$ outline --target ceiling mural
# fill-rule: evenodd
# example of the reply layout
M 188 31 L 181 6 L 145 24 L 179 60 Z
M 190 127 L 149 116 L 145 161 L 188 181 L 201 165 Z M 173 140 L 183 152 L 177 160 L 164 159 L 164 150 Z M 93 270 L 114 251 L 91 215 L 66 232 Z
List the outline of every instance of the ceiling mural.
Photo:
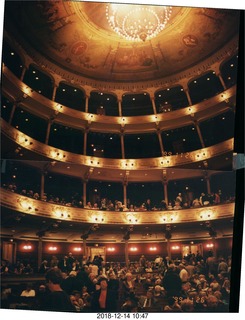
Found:
M 35 49 L 43 54 L 48 59 L 71 71 L 83 76 L 101 80 L 126 81 L 148 80 L 165 77 L 184 70 L 209 57 L 231 39 L 239 28 L 238 10 L 195 8 L 172 7 L 171 14 L 163 29 L 149 41 L 144 33 L 141 41 L 129 41 L 113 30 L 109 23 L 106 13 L 108 4 L 104 3 L 56 0 L 58 1 L 17 1 L 13 3 L 11 12 L 12 22 L 18 29 L 20 33 Z M 148 27 L 153 29 L 154 20 Z M 128 27 L 138 29 L 139 25 Z M 143 8 L 142 4 L 137 6 Z M 126 22 L 122 21 L 124 27 Z

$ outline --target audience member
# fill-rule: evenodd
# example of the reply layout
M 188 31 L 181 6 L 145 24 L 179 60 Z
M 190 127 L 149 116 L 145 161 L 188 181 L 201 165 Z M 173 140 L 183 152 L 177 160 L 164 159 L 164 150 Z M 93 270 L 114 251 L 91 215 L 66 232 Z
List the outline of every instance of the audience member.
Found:
M 46 285 L 50 292 L 45 300 L 45 304 L 41 307 L 42 310 L 49 311 L 61 311 L 72 312 L 76 311 L 75 307 L 71 303 L 69 295 L 64 291 L 62 290 L 61 285 L 63 279 L 62 277 L 61 270 L 57 268 L 50 268 L 52 269 L 48 270 L 45 276 L 46 280 Z
M 91 303 L 91 310 L 95 312 L 116 312 L 117 310 L 117 301 L 114 290 L 112 290 L 108 289 L 108 282 L 106 278 L 101 278 L 98 283 L 99 288 L 93 293 Z
M 30 283 L 29 282 L 26 286 L 26 289 L 21 292 L 20 296 L 23 297 L 34 297 L 36 296 L 36 292 L 35 291 Z

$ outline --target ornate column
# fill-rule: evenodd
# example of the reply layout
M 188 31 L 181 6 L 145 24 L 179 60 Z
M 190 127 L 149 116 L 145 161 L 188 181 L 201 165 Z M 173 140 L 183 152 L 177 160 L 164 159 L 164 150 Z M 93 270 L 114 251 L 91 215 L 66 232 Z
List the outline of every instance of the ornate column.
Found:
M 211 194 L 211 190 L 210 179 L 209 175 L 207 171 L 205 171 L 204 174 L 204 179 L 206 180 L 207 188 L 207 193 L 210 194 Z
M 163 169 L 162 174 L 162 182 L 164 189 L 164 199 L 166 203 L 167 206 L 168 204 L 168 193 L 167 186 L 168 184 L 167 171 L 166 169 Z
M 192 105 L 192 101 L 190 96 L 188 88 L 185 88 L 184 91 L 186 95 L 188 102 L 190 106 Z
M 83 256 L 87 256 L 87 250 L 86 239 L 88 238 L 84 237 L 82 238 L 83 240 Z
M 119 115 L 121 118 L 122 114 L 122 98 L 121 98 L 119 99 L 118 100 L 118 107 Z
M 160 129 L 157 129 L 157 133 L 159 141 L 160 148 L 162 156 L 163 156 L 164 152 L 164 149 L 162 139 L 161 133 Z
M 41 174 L 41 178 L 40 189 L 40 198 L 42 201 L 44 194 L 45 179 L 45 174 L 42 170 Z
M 213 255 L 216 259 L 217 256 L 215 255 L 217 255 L 216 246 L 216 240 L 217 232 L 214 230 L 210 221 L 206 221 L 206 227 L 211 238 L 212 239 L 213 247 L 212 252 L 213 250 Z
M 153 96 L 151 96 L 151 99 L 153 111 L 154 114 L 157 114 L 156 106 L 155 101 L 155 97 Z
M 22 71 L 20 78 L 20 79 L 23 83 L 23 81 L 25 75 L 25 71 L 26 73 L 27 67 L 25 66 L 23 66 Z
M 123 199 L 123 204 L 124 204 L 126 208 L 127 206 L 127 181 L 124 181 L 123 184 L 123 197 L 124 201 Z
M 85 98 L 85 112 L 88 113 L 89 100 L 90 96 L 88 95 L 86 95 Z
M 217 257 L 217 253 L 216 246 L 217 248 L 216 241 L 216 237 L 212 237 L 213 249 L 213 255 L 216 259 Z
M 54 84 L 54 86 L 52 94 L 52 101 L 55 101 L 56 94 L 58 86 L 59 85 Z
M 167 255 L 169 258 L 170 260 L 171 258 L 171 252 L 170 243 L 170 239 L 167 239 Z
M 122 159 L 125 159 L 125 150 L 124 139 L 123 128 L 122 128 L 120 136 L 121 143 L 121 147 Z
M 125 261 L 127 269 L 129 266 L 129 260 L 128 245 L 128 240 L 125 240 Z
M 85 130 L 84 133 L 84 141 L 83 154 L 86 155 L 87 153 L 87 138 L 88 130 Z
M 8 123 L 11 125 L 13 118 L 16 108 L 16 103 L 14 103 L 12 107 L 12 108 L 9 119 Z
M 225 83 L 221 74 L 219 72 L 217 75 L 225 91 L 227 88 L 227 87 Z
M 193 119 L 193 123 L 195 127 L 196 131 L 197 129 L 198 136 L 200 140 L 202 148 L 205 148 L 205 145 L 202 135 L 198 122 L 196 119 Z M 194 118 L 194 114 L 192 117 Z
M 83 181 L 83 201 L 84 207 L 87 203 L 87 182 L 85 181 Z
M 164 191 L 164 199 L 166 203 L 167 206 L 168 204 L 168 190 L 167 189 L 168 181 L 163 181 Z
M 42 237 L 39 237 L 38 242 L 38 269 L 40 268 L 42 261 Z
M 171 259 L 171 253 L 170 244 L 170 240 L 172 236 L 171 231 L 171 225 L 166 225 L 165 232 L 165 238 L 167 241 L 167 254 L 170 259 Z
M 45 140 L 45 144 L 48 145 L 50 133 L 52 122 L 53 124 L 53 120 L 51 119 L 49 119 L 48 122 L 46 134 Z

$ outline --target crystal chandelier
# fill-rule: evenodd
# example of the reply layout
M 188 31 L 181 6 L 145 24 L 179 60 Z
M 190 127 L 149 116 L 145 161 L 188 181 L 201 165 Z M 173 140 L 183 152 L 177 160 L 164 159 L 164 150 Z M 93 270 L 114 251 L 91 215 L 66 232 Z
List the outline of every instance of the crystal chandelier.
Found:
M 144 41 L 149 40 L 155 37 L 164 29 L 170 18 L 172 11 L 172 7 L 168 6 L 157 6 L 137 5 L 115 4 L 108 4 L 106 7 L 106 14 L 107 20 L 110 26 L 117 34 L 130 41 Z

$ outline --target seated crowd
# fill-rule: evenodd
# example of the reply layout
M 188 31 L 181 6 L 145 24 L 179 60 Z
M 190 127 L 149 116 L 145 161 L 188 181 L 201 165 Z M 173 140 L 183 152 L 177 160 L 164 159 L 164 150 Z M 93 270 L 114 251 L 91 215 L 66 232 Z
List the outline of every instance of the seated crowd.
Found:
M 156 256 L 154 260 L 149 262 L 143 254 L 137 262 L 132 262 L 127 265 L 119 263 L 106 263 L 101 256 L 96 256 L 92 259 L 83 256 L 79 262 L 71 253 L 59 260 L 54 256 L 49 262 L 45 259 L 38 271 L 43 276 L 43 280 L 34 286 L 29 283 L 18 294 L 24 299 L 32 299 L 32 303 L 23 305 L 31 310 L 51 311 L 84 312 L 192 312 L 229 312 L 231 257 L 215 259 L 211 251 L 206 259 L 199 254 L 190 254 L 179 260 L 172 260 L 167 257 Z M 11 303 L 11 287 L 6 285 L 1 291 L 1 304 L 3 308 L 17 309 L 21 305 Z M 7 274 L 6 265 L 1 264 L 1 275 Z
M 36 191 L 25 189 L 18 189 L 15 183 L 11 183 L 9 184 L 3 184 L 2 187 L 8 190 L 36 200 L 41 200 L 46 202 L 53 203 L 66 206 L 73 207 L 97 210 L 114 211 L 130 211 L 128 212 L 137 211 L 152 211 L 175 210 L 200 207 L 212 205 L 217 205 L 221 203 L 227 203 L 235 201 L 235 197 L 231 196 L 224 199 L 222 195 L 221 190 L 207 194 L 203 192 L 198 196 L 192 199 L 188 199 L 181 194 L 183 193 L 178 193 L 175 198 L 169 201 L 167 204 L 165 200 L 160 200 L 154 204 L 149 197 L 144 202 L 140 203 L 134 201 L 128 200 L 127 206 L 123 205 L 122 201 L 117 200 L 113 200 L 105 198 L 98 198 L 92 203 L 89 201 L 86 203 L 83 202 L 83 196 L 77 192 L 70 197 L 61 197 L 58 195 L 49 195 L 44 193 L 43 197 Z

